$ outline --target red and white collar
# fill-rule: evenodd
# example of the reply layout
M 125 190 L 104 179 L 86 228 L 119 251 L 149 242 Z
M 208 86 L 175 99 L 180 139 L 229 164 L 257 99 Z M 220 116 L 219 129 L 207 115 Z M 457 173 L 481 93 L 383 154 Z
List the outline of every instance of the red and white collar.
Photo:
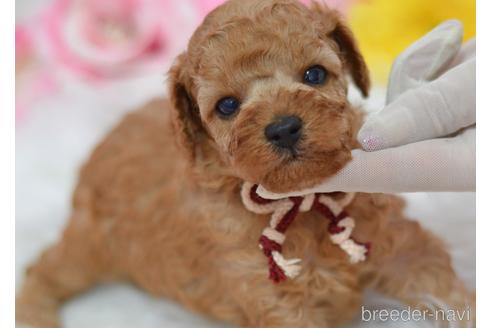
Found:
M 355 221 L 347 213 L 344 208 L 350 204 L 354 197 L 355 193 L 348 193 L 341 199 L 335 200 L 327 194 L 318 193 L 310 194 L 300 197 L 293 197 L 277 200 L 264 199 L 256 193 L 258 186 L 247 182 L 242 185 L 241 196 L 244 206 L 249 210 L 258 214 L 267 214 L 272 213 L 269 226 L 264 229 L 259 241 L 259 245 L 268 259 L 269 267 L 269 278 L 275 282 L 279 282 L 289 278 L 295 278 L 301 272 L 300 259 L 285 259 L 281 253 L 286 231 L 299 213 L 314 210 L 321 214 L 329 220 L 328 231 L 330 235 L 330 240 L 348 254 L 350 263 L 363 262 L 369 254 L 370 243 L 359 243 L 350 237 L 355 226 Z

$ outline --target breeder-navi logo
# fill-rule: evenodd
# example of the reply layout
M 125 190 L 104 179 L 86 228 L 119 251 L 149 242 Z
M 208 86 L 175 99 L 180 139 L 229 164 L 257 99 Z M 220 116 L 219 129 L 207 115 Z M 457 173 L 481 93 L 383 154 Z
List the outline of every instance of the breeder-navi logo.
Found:
M 455 309 L 412 309 L 408 307 L 404 309 L 373 309 L 369 310 L 362 306 L 361 319 L 363 322 L 376 321 L 382 322 L 391 321 L 397 322 L 398 321 L 404 322 L 413 321 L 424 321 L 428 320 L 452 322 L 467 321 L 471 321 L 471 311 L 469 307 L 461 310 Z

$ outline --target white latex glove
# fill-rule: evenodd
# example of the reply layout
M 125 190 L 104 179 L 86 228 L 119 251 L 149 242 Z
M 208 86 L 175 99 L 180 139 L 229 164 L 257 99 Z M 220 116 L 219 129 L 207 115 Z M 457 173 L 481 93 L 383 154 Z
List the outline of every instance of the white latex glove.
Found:
M 405 50 L 394 62 L 390 76 L 387 98 L 387 106 L 375 114 L 370 115 L 359 132 L 358 139 L 364 150 L 352 150 L 353 160 L 334 176 L 314 188 L 283 194 L 274 194 L 260 186 L 257 193 L 266 198 L 279 198 L 316 192 L 350 191 L 371 192 L 459 191 L 470 191 L 475 189 L 475 75 L 475 39 L 462 46 L 463 29 L 460 22 L 452 20 L 444 22 Z

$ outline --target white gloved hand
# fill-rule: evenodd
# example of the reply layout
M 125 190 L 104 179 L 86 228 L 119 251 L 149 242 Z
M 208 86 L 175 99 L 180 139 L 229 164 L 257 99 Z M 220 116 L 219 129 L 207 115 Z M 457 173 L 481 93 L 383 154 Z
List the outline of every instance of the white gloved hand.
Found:
M 359 132 L 358 139 L 364 150 L 352 150 L 353 160 L 334 176 L 312 188 L 285 194 L 277 194 L 271 193 L 260 186 L 257 193 L 266 198 L 279 198 L 316 192 L 350 191 L 371 192 L 457 191 L 469 191 L 475 189 L 475 65 L 475 39 L 462 46 L 463 29 L 460 22 L 451 20 L 443 23 L 405 50 L 394 62 L 390 76 L 387 98 L 387 106 L 378 112 L 369 116 Z

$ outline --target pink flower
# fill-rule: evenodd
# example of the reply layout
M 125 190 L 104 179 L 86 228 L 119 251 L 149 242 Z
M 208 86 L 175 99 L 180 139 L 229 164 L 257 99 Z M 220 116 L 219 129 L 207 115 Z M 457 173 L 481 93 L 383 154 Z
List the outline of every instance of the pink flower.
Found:
M 53 4 L 42 17 L 40 29 L 45 55 L 52 58 L 58 63 L 84 76 L 94 78 L 111 77 L 134 73 L 154 67 L 166 60 L 170 60 L 180 50 L 184 48 L 186 39 L 191 34 L 196 23 L 191 6 L 187 6 L 185 1 L 157 0 L 54 0 Z
M 15 43 L 16 59 L 19 60 L 23 60 L 31 54 L 32 50 L 32 41 L 31 36 L 27 28 L 25 28 L 21 26 L 17 27 L 16 26 L 15 35 Z
M 225 2 L 225 0 L 196 0 L 197 6 L 199 10 L 200 15 L 204 17 L 207 14 L 218 6 Z

